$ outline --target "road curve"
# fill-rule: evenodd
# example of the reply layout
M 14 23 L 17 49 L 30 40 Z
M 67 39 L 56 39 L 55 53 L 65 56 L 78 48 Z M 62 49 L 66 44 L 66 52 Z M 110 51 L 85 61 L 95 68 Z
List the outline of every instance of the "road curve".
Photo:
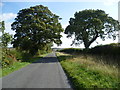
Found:
M 2 78 L 2 88 L 71 88 L 71 87 L 67 78 L 61 66 L 56 57 L 55 53 L 54 52 L 47 55 L 47 56 L 23 68 L 10 74 L 9 75 Z

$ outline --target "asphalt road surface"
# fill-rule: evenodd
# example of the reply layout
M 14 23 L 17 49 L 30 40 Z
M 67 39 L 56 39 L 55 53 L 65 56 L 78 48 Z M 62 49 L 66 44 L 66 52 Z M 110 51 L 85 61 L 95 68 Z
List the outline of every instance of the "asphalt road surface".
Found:
M 61 66 L 56 57 L 55 53 L 54 52 L 47 55 L 47 56 L 27 66 L 21 69 L 10 74 L 9 75 L 2 78 L 2 88 L 71 88 L 70 83 L 69 85 L 69 81 L 66 76 Z

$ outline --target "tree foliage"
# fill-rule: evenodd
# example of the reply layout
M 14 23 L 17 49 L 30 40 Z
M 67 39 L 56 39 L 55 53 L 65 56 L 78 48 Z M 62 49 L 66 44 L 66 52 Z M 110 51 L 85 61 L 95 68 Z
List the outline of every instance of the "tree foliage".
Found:
M 12 26 L 12 30 L 13 30 L 17 33 L 14 36 L 14 41 L 12 42 L 13 46 L 19 48 L 28 52 L 32 54 L 34 54 L 40 49 L 44 48 L 46 45 L 54 42 L 55 43 L 58 45 L 59 45 L 63 42 L 60 39 L 62 36 L 59 34 L 64 31 L 63 30 L 59 21 L 62 18 L 58 18 L 60 17 L 56 15 L 51 12 L 48 8 L 49 7 L 45 7 L 41 5 L 38 5 L 36 6 L 25 9 L 20 10 L 18 13 L 17 17 L 15 19 L 15 23 L 14 21 L 12 25 L 10 26 Z
M 94 10 L 88 9 L 90 10 L 85 10 L 77 12 L 74 14 L 74 18 L 70 18 L 69 24 L 66 28 L 65 30 L 65 34 L 67 34 L 67 37 L 73 37 L 71 36 L 75 35 L 75 37 L 72 44 L 73 46 L 73 44 L 78 45 L 82 43 L 84 43 L 84 45 L 86 49 L 89 48 L 90 45 L 99 37 L 103 40 L 105 40 L 106 37 L 116 39 L 116 31 L 120 30 L 119 29 L 119 25 L 118 21 L 115 20 L 107 14 L 102 10 Z
M 11 35 L 8 33 L 4 33 L 2 36 L 2 43 L 5 48 L 7 48 L 8 44 L 12 41 L 12 35 Z
M 3 20 L 1 23 L 0 21 L 0 29 L 1 31 L 0 32 L 2 32 L 2 36 L 0 37 L 1 41 L 1 44 L 3 48 L 7 48 L 8 44 L 12 41 L 12 35 L 10 35 L 10 34 L 5 32 L 5 25 Z
M 4 21 L 1 21 L 0 24 L 0 32 L 4 33 L 5 28 Z
M 2 36 L 0 38 L 0 42 L 2 49 L 2 67 L 6 67 L 4 66 L 9 65 L 8 61 L 9 62 L 7 59 L 7 56 L 10 55 L 7 47 L 8 45 L 12 40 L 12 35 L 10 35 L 10 34 L 5 32 L 5 24 L 3 20 L 1 23 L 0 21 L 0 32 L 2 32 Z

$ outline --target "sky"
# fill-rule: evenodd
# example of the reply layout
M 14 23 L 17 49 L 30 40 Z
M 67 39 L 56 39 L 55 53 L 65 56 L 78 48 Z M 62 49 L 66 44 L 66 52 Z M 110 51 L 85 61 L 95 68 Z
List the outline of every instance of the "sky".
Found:
M 4 20 L 5 22 L 5 31 L 10 33 L 14 35 L 15 33 L 15 32 L 11 30 L 11 23 L 13 23 L 15 18 L 16 17 L 18 12 L 22 9 L 31 7 L 32 6 L 40 5 L 47 6 L 51 12 L 61 17 L 63 19 L 59 21 L 61 23 L 63 28 L 65 29 L 68 24 L 70 18 L 73 17 L 74 17 L 75 12 L 81 11 L 87 9 L 99 9 L 103 10 L 112 17 L 117 20 L 118 20 L 118 1 L 120 0 L 67 0 L 64 2 L 65 0 L 56 0 L 58 1 L 52 0 L 45 0 L 47 1 L 41 0 L 34 0 L 34 2 L 29 0 L 2 0 L 0 3 L 1 10 L 0 13 L 0 20 Z M 82 44 L 79 46 L 70 46 L 70 45 L 72 42 L 73 38 L 71 39 L 66 38 L 66 35 L 64 33 L 60 33 L 64 36 L 61 39 L 63 43 L 62 44 L 59 48 L 68 48 L 72 47 L 77 48 L 84 48 L 84 45 Z M 95 42 L 90 46 L 93 47 L 97 45 L 102 44 L 116 43 L 118 40 L 117 38 L 115 41 L 108 39 L 107 39 L 104 41 L 97 39 L 98 44 Z M 56 45 L 52 46 L 55 47 L 59 47 Z

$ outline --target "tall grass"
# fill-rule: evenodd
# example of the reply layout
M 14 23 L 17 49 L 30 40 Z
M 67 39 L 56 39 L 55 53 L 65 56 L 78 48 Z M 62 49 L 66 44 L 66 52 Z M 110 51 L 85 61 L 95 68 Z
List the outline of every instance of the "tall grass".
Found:
M 72 56 L 68 54 L 67 55 L 65 54 L 57 53 L 58 59 L 59 59 L 61 64 L 71 81 L 73 85 L 76 90 L 90 88 L 120 88 L 120 87 L 117 86 L 120 84 L 120 81 L 117 79 L 119 78 L 118 75 L 118 66 L 117 68 L 116 64 L 107 64 L 103 62 L 105 61 L 101 60 L 98 60 L 99 58 L 94 57 L 90 55 L 87 55 L 87 56 L 83 54 L 74 54 L 74 56 Z
M 75 49 L 73 48 L 63 49 L 58 52 L 62 52 L 67 53 L 74 55 L 78 55 L 76 54 L 81 55 L 82 55 L 86 56 L 87 59 L 87 56 L 92 56 L 91 57 L 95 60 L 99 62 L 100 61 L 101 63 L 101 61 L 109 65 L 110 64 L 115 65 L 119 66 L 118 65 L 120 62 L 120 44 L 116 43 L 111 43 L 113 44 L 101 45 L 100 45 L 90 49 L 86 52 L 86 50 L 82 49 Z

